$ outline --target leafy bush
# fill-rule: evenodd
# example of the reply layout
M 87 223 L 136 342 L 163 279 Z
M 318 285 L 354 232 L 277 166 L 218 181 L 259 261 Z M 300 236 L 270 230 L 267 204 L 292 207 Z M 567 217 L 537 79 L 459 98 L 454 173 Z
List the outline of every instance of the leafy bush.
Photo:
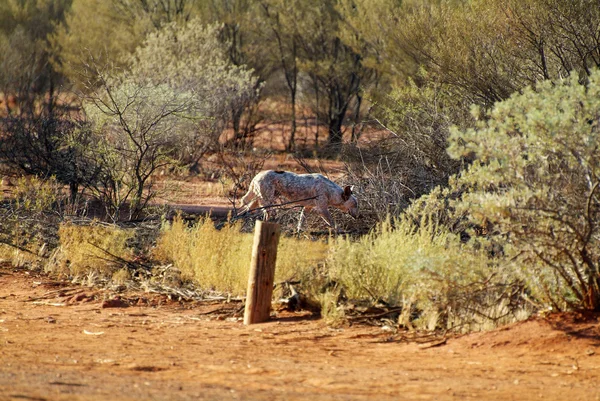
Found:
M 41 109 L 36 115 L 19 115 L 0 118 L 0 130 L 3 136 L 0 142 L 0 160 L 3 165 L 15 173 L 31 176 L 54 177 L 57 181 L 69 186 L 72 204 L 77 203 L 79 191 L 93 181 L 95 172 L 95 163 L 84 156 L 83 148 L 91 145 L 92 137 L 89 128 L 85 123 L 72 118 L 67 112 L 60 107 Z
M 93 123 L 96 138 L 94 148 L 86 148 L 85 152 L 89 159 L 97 162 L 99 171 L 96 175 L 96 180 L 90 187 L 91 194 L 102 202 L 109 217 L 115 222 L 121 217 L 121 213 L 129 209 L 129 218 L 137 218 L 157 193 L 154 187 L 153 174 L 160 168 L 174 164 L 174 156 L 181 143 L 189 142 L 191 135 L 184 130 L 193 128 L 193 120 L 200 117 L 194 105 L 193 96 L 189 93 L 181 93 L 166 85 L 142 85 L 119 78 L 114 80 L 102 75 L 103 88 L 89 97 L 84 106 L 87 115 Z
M 208 149 L 216 147 L 220 134 L 230 119 L 229 113 L 234 104 L 246 102 L 258 96 L 256 79 L 248 69 L 231 65 L 226 56 L 223 46 L 218 40 L 219 25 L 204 27 L 196 19 L 186 24 L 171 23 L 149 36 L 131 59 L 131 68 L 126 71 L 107 71 L 98 65 L 90 64 L 92 75 L 88 93 L 83 104 L 86 114 L 93 124 L 97 146 L 87 150 L 86 155 L 90 160 L 98 161 L 99 169 L 96 182 L 90 186 L 95 197 L 102 201 L 113 221 L 119 219 L 123 210 L 129 209 L 129 218 L 137 218 L 157 193 L 152 176 L 158 169 L 181 162 L 196 163 Z
M 153 255 L 166 263 L 172 263 L 180 270 L 185 278 L 194 280 L 201 288 L 240 295 L 246 293 L 253 240 L 253 234 L 240 233 L 241 223 L 227 224 L 220 229 L 216 228 L 210 218 L 206 217 L 192 227 L 188 227 L 182 219 L 177 218 L 171 223 L 165 223 Z M 316 265 L 325 260 L 327 246 L 320 242 L 304 241 L 283 237 L 279 243 L 275 282 L 308 278 Z
M 437 82 L 424 69 L 420 69 L 415 81 L 409 80 L 405 86 L 395 88 L 381 105 L 381 110 L 386 127 L 395 134 L 389 139 L 390 148 L 396 152 L 396 165 L 404 167 L 401 172 L 407 186 L 418 196 L 428 192 L 436 186 L 447 183 L 448 177 L 458 171 L 459 164 L 446 153 L 450 125 L 462 126 L 470 125 L 473 121 L 466 111 L 469 107 L 463 100 L 452 96 L 448 86 Z
M 138 82 L 144 82 L 156 85 L 165 84 L 179 92 L 194 95 L 195 108 L 204 119 L 195 122 L 196 126 L 188 135 L 193 135 L 192 141 L 181 144 L 187 154 L 198 156 L 198 152 L 202 153 L 202 146 L 213 145 L 220 135 L 224 127 L 232 121 L 231 111 L 239 109 L 243 105 L 255 102 L 259 94 L 260 87 L 258 79 L 250 69 L 232 64 L 227 55 L 227 44 L 220 41 L 219 36 L 223 28 L 220 24 L 203 25 L 200 20 L 194 19 L 186 23 L 174 22 L 166 25 L 155 33 L 148 36 L 143 45 L 137 49 L 133 58 L 130 78 Z
M 350 299 L 368 299 L 372 301 L 403 306 L 402 324 L 412 324 L 429 329 L 447 329 L 474 330 L 525 317 L 527 313 L 519 301 L 519 284 L 509 271 L 500 270 L 497 263 L 489 257 L 483 246 L 473 247 L 463 245 L 457 235 L 452 234 L 446 229 L 436 224 L 433 219 L 423 219 L 418 226 L 408 219 L 388 220 L 367 235 L 355 242 L 345 238 L 338 238 L 335 242 L 328 262 L 329 272 L 333 281 L 337 282 Z M 411 315 L 416 309 L 419 318 L 411 323 Z
M 451 151 L 454 156 L 473 154 L 478 158 L 457 180 L 454 187 L 464 192 L 455 205 L 457 212 L 467 215 L 474 223 L 491 225 L 505 239 L 507 255 L 519 270 L 537 299 L 558 309 L 583 307 L 600 311 L 600 237 L 599 233 L 600 213 L 600 152 L 599 148 L 600 100 L 600 72 L 596 71 L 591 74 L 587 85 L 581 85 L 575 75 L 559 83 L 544 82 L 536 89 L 527 89 L 496 105 L 487 115 L 488 119 L 479 123 L 477 128 L 464 131 L 454 130 L 451 139 Z

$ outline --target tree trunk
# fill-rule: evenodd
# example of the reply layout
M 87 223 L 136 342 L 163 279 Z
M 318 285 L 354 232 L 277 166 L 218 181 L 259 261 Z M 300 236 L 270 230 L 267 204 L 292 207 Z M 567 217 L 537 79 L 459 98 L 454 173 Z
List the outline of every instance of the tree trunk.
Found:
M 344 115 L 339 113 L 331 117 L 328 126 L 329 124 L 329 145 L 330 149 L 337 153 L 341 150 L 341 146 L 343 139 L 342 126 L 344 118 Z
M 295 89 L 291 91 L 291 124 L 290 137 L 289 142 L 287 147 L 287 151 L 294 151 L 296 146 L 295 143 L 295 136 L 297 128 L 296 119 L 296 93 Z
M 295 143 L 295 138 L 297 126 L 296 123 L 296 105 L 297 83 L 298 72 L 297 65 L 297 51 L 296 42 L 294 38 L 292 49 L 292 62 L 293 64 L 289 75 L 286 71 L 288 86 L 290 90 L 292 114 L 291 117 L 291 127 L 290 140 L 288 146 L 288 151 L 294 151 L 296 146 Z
M 335 86 L 329 88 L 329 110 L 328 123 L 329 139 L 328 144 L 331 151 L 337 153 L 341 150 L 341 146 L 343 139 L 342 127 L 346 114 L 348 103 L 345 98 L 339 87 Z
M 243 111 L 242 107 L 232 109 L 232 125 L 234 137 L 233 140 L 235 148 L 243 148 L 245 144 L 244 145 L 245 140 L 244 135 L 242 135 L 240 128 Z
M 356 96 L 357 102 L 352 130 L 351 142 L 355 144 L 358 140 L 360 136 L 360 129 L 357 128 L 359 124 L 360 114 L 360 110 L 362 102 L 362 96 L 358 92 Z
M 76 202 L 78 191 L 78 184 L 75 182 L 71 182 L 70 184 L 69 182 L 70 193 L 69 200 L 71 205 L 74 205 Z
M 316 129 L 315 134 L 315 149 L 319 149 L 319 90 L 317 78 L 313 76 L 313 80 L 315 88 L 315 99 L 316 103 L 315 116 L 315 125 Z

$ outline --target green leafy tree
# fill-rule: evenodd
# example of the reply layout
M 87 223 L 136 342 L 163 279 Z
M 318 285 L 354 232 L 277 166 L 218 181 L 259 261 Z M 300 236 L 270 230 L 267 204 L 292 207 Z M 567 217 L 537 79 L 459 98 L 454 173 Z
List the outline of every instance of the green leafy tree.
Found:
M 600 66 L 600 48 L 597 35 L 600 12 L 595 1 L 589 0 L 566 2 L 559 0 L 488 0 L 464 1 L 446 0 L 435 2 L 405 1 L 398 7 L 393 1 L 377 0 L 389 16 L 377 16 L 358 0 L 358 11 L 388 36 L 382 41 L 377 34 L 369 34 L 369 28 L 362 28 L 361 33 L 371 41 L 376 49 L 388 59 L 383 63 L 404 75 L 414 76 L 419 66 L 425 67 L 438 81 L 447 85 L 454 95 L 490 109 L 495 102 L 507 99 L 514 92 L 545 79 L 558 80 L 574 72 L 587 76 L 591 68 Z
M 405 1 L 393 0 L 338 0 L 336 7 L 341 16 L 340 35 L 342 41 L 356 53 L 361 55 L 361 64 L 370 71 L 367 81 L 362 83 L 353 106 L 353 111 L 350 117 L 352 122 L 352 131 L 351 142 L 356 143 L 371 119 L 372 112 L 376 110 L 376 105 L 384 103 L 390 89 L 400 89 L 406 84 L 407 78 L 415 73 L 417 66 L 402 50 L 394 40 L 397 30 L 397 24 L 394 20 L 400 7 Z M 361 108 L 365 102 L 368 106 L 366 113 L 362 112 Z
M 341 16 L 336 7 L 336 1 L 318 1 L 308 0 L 302 4 L 304 13 L 299 27 L 302 50 L 301 70 L 312 80 L 315 99 L 320 99 L 321 93 L 324 98 L 324 106 L 318 102 L 313 106 L 314 112 L 322 115 L 328 129 L 328 141 L 331 151 L 340 152 L 343 137 L 343 126 L 352 101 L 356 100 L 361 90 L 373 76 L 373 71 L 363 64 L 363 55 L 344 42 L 340 30 Z
M 566 2 L 558 0 L 528 0 L 524 1 L 506 0 L 503 4 L 506 11 L 511 17 L 511 25 L 514 29 L 512 48 L 516 57 L 523 61 L 523 69 L 529 76 L 539 79 L 556 79 L 568 75 L 573 71 L 583 75 L 590 75 L 592 69 L 600 66 L 600 44 L 598 36 L 598 30 L 600 22 L 600 10 L 597 6 L 597 2 L 590 0 L 584 0 L 572 2 Z
M 260 4 L 262 15 L 268 28 L 263 30 L 262 39 L 276 45 L 269 47 L 269 52 L 275 60 L 274 64 L 278 66 L 283 72 L 286 85 L 289 93 L 291 113 L 290 120 L 291 124 L 289 141 L 286 147 L 289 152 L 295 150 L 296 122 L 296 115 L 298 86 L 300 47 L 300 41 L 297 22 L 301 15 L 299 11 L 298 1 L 272 0 L 262 0 Z
M 114 78 L 99 72 L 98 77 L 101 85 L 84 100 L 84 109 L 88 118 L 92 121 L 96 139 L 96 145 L 93 150 L 89 147 L 87 156 L 97 161 L 101 169 L 96 182 L 91 188 L 92 194 L 102 202 L 105 207 L 109 217 L 115 221 L 121 218 L 124 211 L 128 211 L 128 218 L 137 218 L 148 204 L 156 195 L 152 175 L 159 169 L 173 163 L 172 157 L 180 143 L 185 143 L 188 139 L 182 133 L 191 125 L 194 118 L 199 118 L 196 112 L 192 94 L 175 91 L 167 85 L 159 85 L 137 82 L 126 76 L 118 76 Z
M 580 85 L 576 76 L 555 84 L 549 81 L 540 84 L 536 90 L 528 89 L 495 106 L 477 128 L 464 131 L 453 130 L 450 151 L 454 156 L 475 155 L 476 161 L 459 176 L 453 187 L 465 192 L 455 206 L 458 213 L 463 213 L 482 226 L 490 225 L 505 238 L 507 256 L 522 269 L 522 273 L 537 296 L 557 308 L 578 307 L 600 310 L 600 187 L 600 72 L 595 71 L 590 74 L 588 85 Z
M 215 144 L 227 120 L 232 103 L 244 101 L 244 97 L 256 96 L 255 79 L 250 71 L 231 65 L 218 38 L 219 26 L 204 27 L 197 20 L 186 23 L 171 23 L 149 36 L 130 61 L 131 69 L 116 73 L 100 69 L 97 64 L 89 67 L 94 69 L 94 80 L 90 85 L 90 94 L 85 98 L 84 107 L 97 135 L 98 146 L 89 157 L 98 159 L 102 170 L 94 189 L 94 195 L 103 201 L 110 216 L 116 221 L 124 210 L 128 210 L 130 218 L 137 218 L 157 193 L 153 185 L 153 174 L 159 169 L 191 155 L 197 159 L 206 148 Z
M 423 66 L 439 81 L 447 84 L 447 89 L 455 96 L 466 99 L 468 103 L 481 105 L 489 108 L 496 102 L 507 98 L 515 91 L 533 82 L 526 77 L 520 60 L 517 60 L 512 52 L 513 29 L 510 18 L 501 6 L 502 0 L 490 1 L 457 2 L 448 0 L 437 3 L 411 4 L 401 8 L 396 17 L 400 20 L 399 29 L 396 35 L 398 44 L 406 54 L 411 57 L 416 65 Z
M 218 40 L 223 28 L 221 24 L 203 25 L 198 18 L 187 23 L 179 22 L 167 24 L 159 31 L 148 36 L 143 46 L 136 51 L 132 61 L 131 74 L 153 84 L 166 84 L 179 91 L 192 93 L 196 100 L 196 106 L 205 119 L 198 123 L 192 132 L 194 140 L 185 145 L 188 162 L 195 162 L 208 147 L 215 146 L 219 137 L 226 126 L 234 123 L 231 110 L 242 109 L 249 104 L 257 102 L 261 86 L 253 71 L 246 67 L 233 64 L 228 57 L 228 45 Z
M 141 19 L 147 21 L 156 29 L 161 28 L 164 24 L 177 21 L 182 22 L 188 21 L 189 19 L 198 14 L 200 0 L 112 0 L 120 13 L 127 15 L 133 20 L 137 20 Z
M 110 63 L 121 67 L 125 66 L 129 56 L 141 43 L 148 32 L 152 30 L 152 26 L 147 19 L 140 18 L 134 19 L 127 13 L 123 13 L 116 1 L 94 0 L 73 0 L 73 4 L 63 23 L 59 25 L 51 37 L 51 43 L 54 53 L 53 64 L 57 70 L 61 71 L 78 89 L 83 89 L 89 81 L 87 66 L 92 63 L 97 63 L 104 65 Z
M 147 35 L 168 23 L 178 21 L 185 22 L 198 13 L 199 6 L 197 0 L 71 0 L 73 3 L 64 21 L 60 24 L 50 39 L 55 55 L 52 63 L 69 78 L 71 82 L 82 88 L 89 78 L 85 73 L 86 66 L 92 62 L 105 64 L 110 63 L 125 67 L 130 54 L 140 45 Z
M 249 55 L 247 45 L 249 42 L 249 24 L 252 22 L 250 18 L 253 0 L 206 0 L 201 3 L 200 10 L 202 17 L 202 21 L 207 24 L 218 23 L 223 24 L 223 28 L 220 34 L 221 41 L 227 45 L 227 53 L 232 63 L 236 65 L 244 65 L 249 63 Z
M 0 4 L 0 71 L 0 91 L 6 96 L 13 96 L 14 104 L 5 101 L 6 113 L 21 116 L 39 114 L 39 106 L 42 105 L 50 115 L 56 105 L 59 87 L 63 82 L 62 75 L 50 64 L 53 54 L 50 48 L 48 38 L 54 31 L 57 24 L 64 20 L 66 11 L 70 8 L 71 0 L 52 1 L 48 0 L 29 0 L 23 1 L 7 0 Z
M 262 42 L 260 32 L 265 28 L 258 23 L 257 8 L 259 2 L 255 0 L 205 0 L 199 4 L 201 19 L 205 24 L 220 23 L 221 27 L 219 34 L 219 39 L 225 46 L 229 60 L 234 66 L 253 69 L 255 74 L 258 78 L 255 89 L 259 90 L 266 79 L 272 72 L 271 64 L 267 56 L 271 42 Z M 254 98 L 249 102 L 234 104 L 230 111 L 231 117 L 230 121 L 234 136 L 231 142 L 235 147 L 242 147 L 252 141 L 252 135 L 256 130 L 256 126 L 261 118 L 258 112 L 258 106 L 260 98 Z

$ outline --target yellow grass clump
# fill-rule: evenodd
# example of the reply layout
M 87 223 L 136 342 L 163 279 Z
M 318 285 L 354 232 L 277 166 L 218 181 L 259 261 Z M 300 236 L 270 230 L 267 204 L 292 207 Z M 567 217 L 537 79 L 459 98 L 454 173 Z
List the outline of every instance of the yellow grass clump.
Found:
M 110 225 L 95 224 L 82 226 L 67 223 L 60 226 L 58 232 L 60 245 L 55 251 L 46 267 L 47 271 L 69 276 L 79 276 L 92 273 L 101 276 L 111 276 L 121 268 L 123 264 L 120 260 L 127 260 L 133 257 L 133 251 L 127 244 L 128 240 L 134 235 L 133 231 Z
M 184 278 L 191 279 L 204 289 L 230 293 L 234 295 L 244 295 L 247 285 L 253 240 L 253 235 L 240 232 L 241 223 L 226 224 L 218 230 L 209 217 L 205 217 L 190 228 L 181 218 L 175 218 L 172 223 L 165 223 L 154 252 L 154 257 L 166 263 L 171 263 L 181 271 Z M 290 238 L 281 238 L 279 243 L 276 270 L 276 281 L 295 279 L 309 275 L 316 265 L 325 261 L 328 246 L 324 243 Z
M 12 190 L 1 195 L 6 201 L 0 220 L 0 262 L 8 262 L 17 267 L 29 266 L 36 267 L 42 265 L 42 257 L 47 251 L 48 245 L 44 235 L 52 231 L 52 222 L 65 197 L 59 184 L 54 177 L 46 178 L 40 178 L 36 176 L 26 176 L 11 180 L 2 179 L 9 182 Z
M 60 197 L 61 187 L 54 177 L 47 179 L 43 179 L 33 176 L 25 176 L 17 179 L 16 185 L 13 190 L 13 196 L 16 208 L 33 212 L 37 212 L 53 209 L 53 205 Z
M 36 266 L 39 264 L 42 259 L 35 252 L 35 248 L 39 248 L 36 243 L 32 245 L 34 246 L 30 246 L 33 250 L 29 251 L 28 248 L 19 249 L 5 244 L 0 244 L 0 263 L 10 263 L 13 267 Z
M 380 223 L 371 233 L 356 240 L 339 237 L 334 242 L 327 265 L 331 280 L 343 288 L 346 296 L 352 299 L 369 299 L 375 303 L 381 300 L 391 305 L 399 305 L 404 307 L 399 320 L 401 324 L 414 324 L 425 329 L 450 329 L 459 327 L 466 332 L 490 327 L 490 323 L 498 324 L 527 317 L 527 311 L 509 312 L 502 295 L 515 279 L 510 270 L 499 265 L 500 260 L 492 258 L 483 246 L 477 249 L 463 245 L 458 236 L 424 218 L 418 225 L 408 219 L 387 220 Z M 413 313 L 420 316 L 415 322 Z

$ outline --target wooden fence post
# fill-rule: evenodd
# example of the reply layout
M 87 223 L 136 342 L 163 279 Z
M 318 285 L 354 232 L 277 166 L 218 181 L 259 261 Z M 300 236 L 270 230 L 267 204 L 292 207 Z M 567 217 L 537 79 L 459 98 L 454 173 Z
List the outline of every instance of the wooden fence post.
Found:
M 264 322 L 269 320 L 270 314 L 278 241 L 279 243 L 280 229 L 279 224 L 265 222 L 258 220 L 256 222 L 250 270 L 248 282 L 244 319 L 244 324 L 246 325 Z

